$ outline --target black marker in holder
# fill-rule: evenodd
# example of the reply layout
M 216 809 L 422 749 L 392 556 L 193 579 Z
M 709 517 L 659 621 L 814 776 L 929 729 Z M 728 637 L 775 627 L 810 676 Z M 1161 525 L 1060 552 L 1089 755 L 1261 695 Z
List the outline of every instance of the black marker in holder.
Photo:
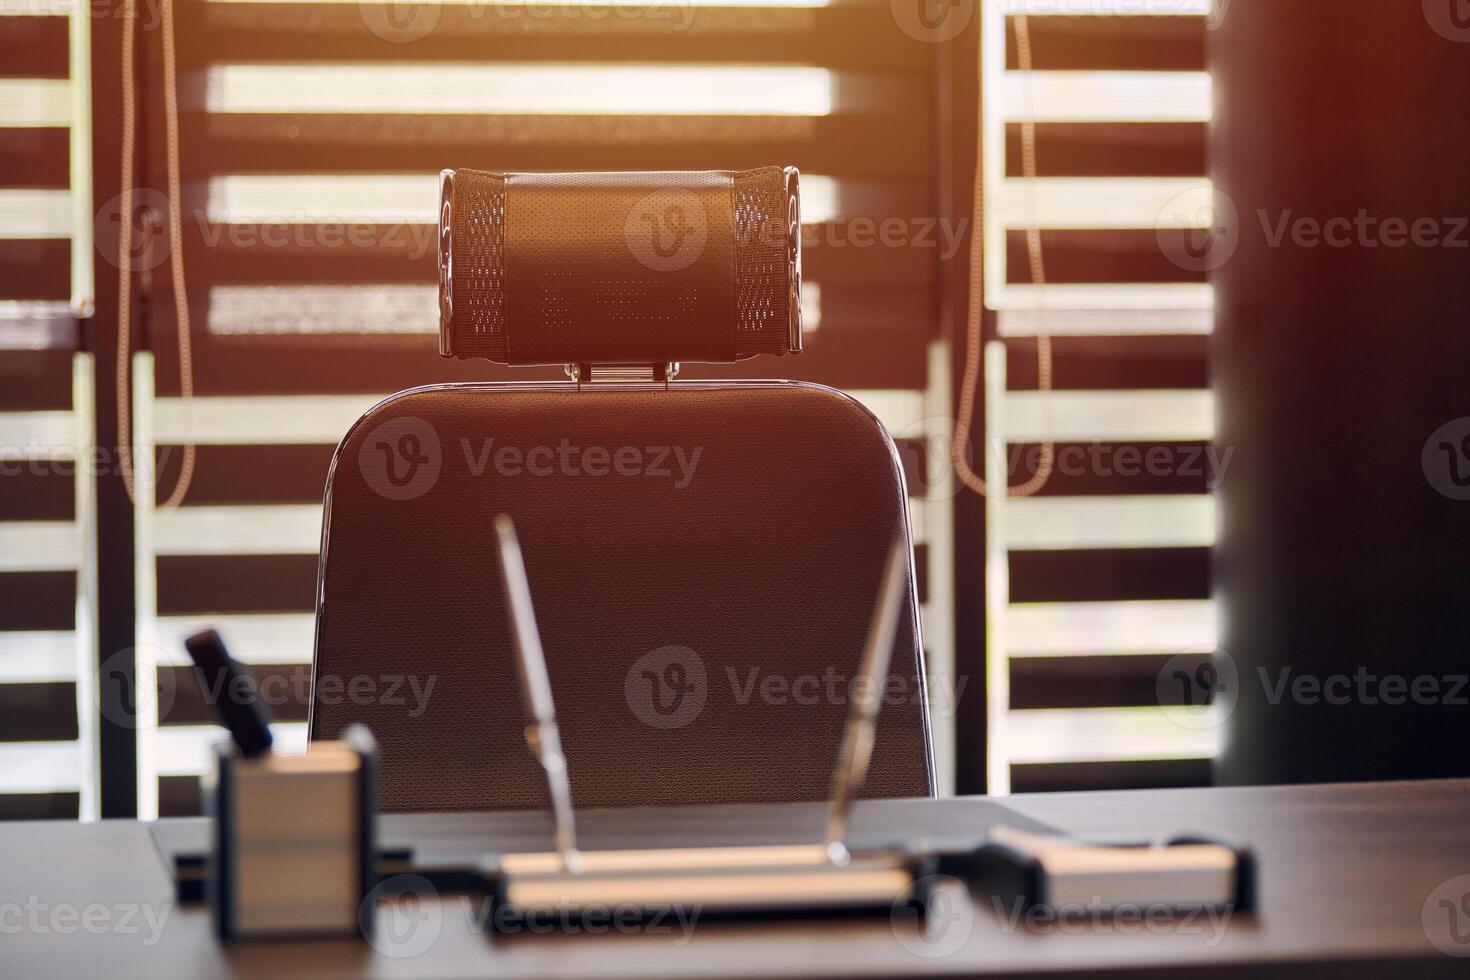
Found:
M 201 780 L 206 811 L 212 822 L 206 889 L 216 933 L 223 940 L 371 934 L 375 915 L 365 903 L 377 881 L 375 820 L 377 748 L 371 732 L 360 724 L 347 727 L 338 741 L 313 742 L 304 756 L 273 753 L 268 714 L 254 696 L 254 684 L 244 668 L 231 658 L 217 633 L 208 631 L 185 640 L 207 694 L 213 691 L 221 723 L 230 731 L 231 741 L 215 744 L 211 766 Z

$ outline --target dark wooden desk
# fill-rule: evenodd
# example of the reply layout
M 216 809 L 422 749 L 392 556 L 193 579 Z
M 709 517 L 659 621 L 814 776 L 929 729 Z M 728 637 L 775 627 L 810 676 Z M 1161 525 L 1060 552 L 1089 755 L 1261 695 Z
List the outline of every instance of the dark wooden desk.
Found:
M 170 882 L 144 825 L 129 822 L 13 824 L 0 829 L 0 977 L 147 977 L 186 978 L 296 976 L 351 977 L 841 975 L 973 974 L 991 976 L 1195 976 L 1470 977 L 1470 960 L 1446 956 L 1430 939 L 1470 956 L 1470 931 L 1457 946 L 1440 898 L 1458 902 L 1470 879 L 1440 886 L 1470 872 L 1470 780 L 1408 784 L 1055 795 L 1013 798 L 1007 804 L 1022 814 L 1079 834 L 1160 835 L 1186 829 L 1237 837 L 1255 845 L 1262 864 L 1260 916 L 1235 916 L 1218 928 L 1208 920 L 1101 928 L 1091 923 L 1012 925 L 984 899 L 952 905 L 948 929 L 928 946 L 909 925 L 884 919 L 839 922 L 697 923 L 691 933 L 521 936 L 494 940 L 472 931 L 467 906 L 454 896 L 426 909 L 438 924 L 437 940 L 422 955 L 395 959 L 354 941 L 248 944 L 225 950 L 214 942 L 204 909 L 172 906 Z M 951 801 L 920 821 L 965 824 L 967 801 Z M 152 946 L 146 916 L 135 912 L 130 933 L 120 918 L 141 903 L 165 920 Z M 859 810 L 858 822 L 871 830 L 909 810 L 899 808 Z M 585 828 L 593 838 L 629 815 L 588 813 Z M 498 815 L 532 836 L 542 833 L 525 815 Z M 24 916 L 39 915 L 43 929 L 27 928 Z

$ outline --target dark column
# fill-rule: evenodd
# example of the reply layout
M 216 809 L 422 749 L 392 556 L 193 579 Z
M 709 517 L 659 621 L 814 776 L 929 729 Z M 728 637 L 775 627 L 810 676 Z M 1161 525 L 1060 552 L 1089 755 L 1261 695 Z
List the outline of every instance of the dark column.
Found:
M 93 202 L 101 217 L 96 223 L 96 312 L 87 325 L 88 348 L 95 356 L 96 440 L 106 464 L 97 469 L 99 717 L 100 810 L 103 818 L 123 818 L 137 815 L 136 711 L 133 694 L 135 659 L 134 527 L 132 506 L 116 464 L 119 432 L 116 404 L 115 362 L 118 340 L 118 318 L 117 213 L 117 196 L 121 190 L 118 151 L 121 138 L 120 91 L 122 20 L 113 16 L 92 18 Z M 147 16 L 140 12 L 140 26 Z
M 923 45 L 933 50 L 938 128 L 935 160 L 936 214 L 952 228 L 959 229 L 962 241 L 952 255 L 940 258 L 937 317 L 952 352 L 952 390 L 954 394 L 954 416 L 958 418 L 969 303 L 969 256 L 973 226 L 975 168 L 977 164 L 980 29 L 979 4 L 951 8 L 953 16 L 966 18 L 964 29 L 947 42 Z M 955 669 L 957 681 L 967 684 L 951 721 L 956 731 L 955 789 L 960 796 L 987 793 L 987 725 L 985 577 L 985 499 L 958 486 L 954 498 Z M 931 445 L 927 449 L 926 470 L 933 475 L 951 467 L 946 447 Z M 971 435 L 972 446 L 981 447 L 985 423 L 983 394 L 977 396 Z M 994 337 L 993 317 L 987 313 L 984 338 Z M 984 461 L 978 449 L 972 454 L 977 468 Z
M 1222 644 L 1238 668 L 1235 706 L 1217 773 L 1228 784 L 1470 775 L 1470 560 L 1470 25 L 1459 0 L 1232 0 L 1210 41 L 1218 120 L 1212 135 L 1212 178 L 1235 209 L 1224 208 L 1212 253 L 1220 303 L 1214 351 L 1222 446 L 1235 449 L 1223 483 L 1216 583 L 1225 622 Z

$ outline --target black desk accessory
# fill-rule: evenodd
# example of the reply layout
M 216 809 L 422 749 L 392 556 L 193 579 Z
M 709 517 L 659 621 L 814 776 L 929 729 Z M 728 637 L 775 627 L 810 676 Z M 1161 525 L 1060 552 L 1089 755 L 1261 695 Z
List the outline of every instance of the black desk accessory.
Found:
M 223 940 L 371 933 L 375 916 L 363 903 L 379 876 L 376 842 L 376 743 L 366 727 L 350 726 L 337 741 L 314 742 L 304 756 L 273 754 L 267 714 L 255 697 L 252 679 L 230 655 L 214 630 L 191 637 L 185 643 L 207 692 L 215 692 L 215 707 L 232 740 L 214 745 L 211 766 L 201 780 L 205 808 L 212 821 L 208 866 L 180 861 L 177 867 L 180 892 L 201 869 L 216 933 Z
M 907 548 L 896 541 L 887 562 L 862 662 L 862 682 L 857 686 L 835 771 L 827 831 L 823 842 L 731 847 L 674 847 L 634 850 L 578 850 L 566 760 L 562 754 L 550 687 L 522 556 L 510 517 L 496 517 L 500 561 L 529 721 L 525 736 L 546 773 L 555 827 L 556 852 L 506 853 L 490 860 L 485 869 L 497 909 L 495 923 L 514 923 L 531 910 L 600 907 L 636 908 L 651 916 L 671 907 L 699 907 L 703 914 L 728 916 L 889 911 L 897 901 L 926 905 L 921 886 L 928 860 L 896 848 L 851 853 L 845 839 L 851 800 L 864 782 L 870 760 L 877 715 L 888 670 L 908 569 Z
M 211 628 L 185 639 L 185 647 L 193 662 L 204 693 L 216 692 L 215 706 L 221 722 L 228 731 L 242 758 L 256 758 L 269 751 L 274 742 L 268 726 L 271 720 L 268 710 L 253 694 L 252 679 L 244 667 L 232 658 L 218 633 Z
M 497 518 L 502 573 L 516 639 L 518 675 L 528 712 L 527 743 L 544 769 L 553 806 L 553 851 L 516 847 L 512 841 L 536 836 L 493 825 L 496 819 L 526 822 L 524 814 L 389 815 L 406 827 L 473 820 L 478 844 L 464 839 L 464 826 L 451 833 L 457 846 L 446 848 L 431 831 L 400 831 L 406 843 L 376 848 L 372 776 L 375 758 L 371 735 L 359 726 L 340 743 L 315 743 L 313 756 L 295 758 L 285 767 L 298 779 L 324 768 L 356 773 L 354 911 L 374 885 L 387 898 L 397 874 L 427 880 L 442 893 L 484 894 L 495 904 L 494 926 L 514 928 L 518 915 L 547 906 L 563 911 L 594 905 L 639 908 L 652 915 L 677 904 L 696 906 L 709 918 L 887 912 L 898 902 L 925 913 L 931 872 L 963 879 L 977 892 L 1046 908 L 1204 907 L 1254 908 L 1256 867 L 1251 851 L 1204 838 L 1177 838 L 1163 845 L 1103 845 L 1072 841 L 993 802 L 994 815 L 974 828 L 979 838 L 932 837 L 914 818 L 905 821 L 904 843 L 871 837 L 855 845 L 847 834 L 850 807 L 866 773 L 882 687 L 871 680 L 885 674 L 907 558 L 897 546 L 890 557 L 864 653 L 862 696 L 854 698 L 834 774 L 821 843 L 791 844 L 805 832 L 772 814 L 810 812 L 811 805 L 697 808 L 711 824 L 701 846 L 647 847 L 644 841 L 665 839 L 655 830 L 580 850 L 570 785 L 523 561 L 510 520 Z M 154 825 L 151 835 L 174 874 L 180 902 L 210 894 L 221 937 L 240 938 L 372 929 L 372 915 L 347 920 L 345 903 L 332 923 L 297 916 L 283 923 L 273 897 L 244 917 L 238 894 L 241 835 L 231 807 L 240 779 L 281 767 L 267 749 L 252 759 L 222 746 L 206 782 L 208 810 L 225 816 L 208 826 L 213 846 L 209 861 L 198 852 L 200 825 L 174 821 Z M 227 689 L 213 679 L 243 675 L 213 632 L 188 641 L 202 678 L 214 691 Z M 259 715 L 248 700 L 230 728 L 237 746 L 261 744 Z M 284 825 L 245 843 L 249 863 L 300 829 Z M 865 806 L 920 806 L 914 817 L 943 810 L 946 801 L 876 801 Z M 749 811 L 733 840 L 720 814 Z M 753 835 L 745 828 L 753 818 L 773 832 Z M 639 829 L 663 811 L 651 811 L 635 820 Z M 599 811 L 599 822 L 617 818 L 618 811 Z
M 480 893 L 494 886 L 484 874 L 485 855 L 554 851 L 544 812 L 533 810 L 384 812 L 377 816 L 379 875 L 384 878 L 410 873 L 427 879 L 442 893 Z M 796 840 L 820 841 L 830 818 L 830 804 L 820 802 L 671 807 L 585 809 L 578 811 L 578 842 L 589 850 L 639 850 L 668 846 L 739 847 L 777 845 Z M 1026 817 L 999 801 L 986 799 L 867 799 L 856 802 L 847 845 L 855 852 L 886 848 L 896 840 L 913 841 L 912 850 L 933 855 L 971 855 L 988 840 L 992 827 L 1007 826 L 1042 834 L 1057 834 L 1057 829 Z M 176 886 L 180 904 L 203 901 L 212 823 L 202 817 L 178 817 L 151 822 L 147 828 L 159 856 Z
M 834 775 L 825 837 L 821 844 L 783 844 L 754 847 L 692 847 L 633 850 L 577 850 L 570 787 L 522 555 L 509 517 L 496 519 L 502 569 L 530 721 L 526 736 L 547 774 L 555 824 L 556 853 L 508 853 L 486 862 L 486 877 L 500 911 L 495 921 L 515 922 L 519 911 L 538 907 L 643 906 L 697 905 L 715 915 L 778 915 L 889 910 L 899 902 L 926 912 L 929 874 L 946 871 L 990 895 L 1019 897 L 1028 906 L 1095 909 L 1225 907 L 1249 911 L 1254 902 L 1255 862 L 1249 850 L 1201 838 L 1180 838 L 1162 846 L 1108 846 L 1091 844 L 999 824 L 977 848 L 955 849 L 910 842 L 850 852 L 846 838 L 850 806 L 868 771 L 883 686 L 878 682 L 887 675 L 908 562 L 902 543 L 896 541 L 888 561 L 862 659 L 861 684 L 851 706 Z
M 1164 842 L 1089 842 L 1001 825 L 991 828 L 987 842 L 969 853 L 950 853 L 939 856 L 940 871 L 981 884 L 984 893 L 1006 901 L 1019 901 L 1023 909 L 1088 909 L 1104 913 L 1119 910 L 1215 908 L 1244 912 L 1254 911 L 1256 896 L 1256 861 L 1251 849 L 1204 837 L 1177 837 Z

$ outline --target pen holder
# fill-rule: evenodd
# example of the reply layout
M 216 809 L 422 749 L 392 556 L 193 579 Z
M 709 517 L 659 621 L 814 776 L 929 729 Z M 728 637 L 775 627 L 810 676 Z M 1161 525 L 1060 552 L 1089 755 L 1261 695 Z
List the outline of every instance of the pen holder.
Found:
M 224 941 L 258 938 L 342 935 L 371 929 L 374 916 L 360 912 L 375 879 L 376 743 L 366 727 L 350 726 L 339 741 L 312 743 L 306 756 L 266 754 L 246 759 L 228 742 L 215 747 L 212 766 L 203 779 L 204 800 L 213 825 L 207 891 L 216 933 Z

